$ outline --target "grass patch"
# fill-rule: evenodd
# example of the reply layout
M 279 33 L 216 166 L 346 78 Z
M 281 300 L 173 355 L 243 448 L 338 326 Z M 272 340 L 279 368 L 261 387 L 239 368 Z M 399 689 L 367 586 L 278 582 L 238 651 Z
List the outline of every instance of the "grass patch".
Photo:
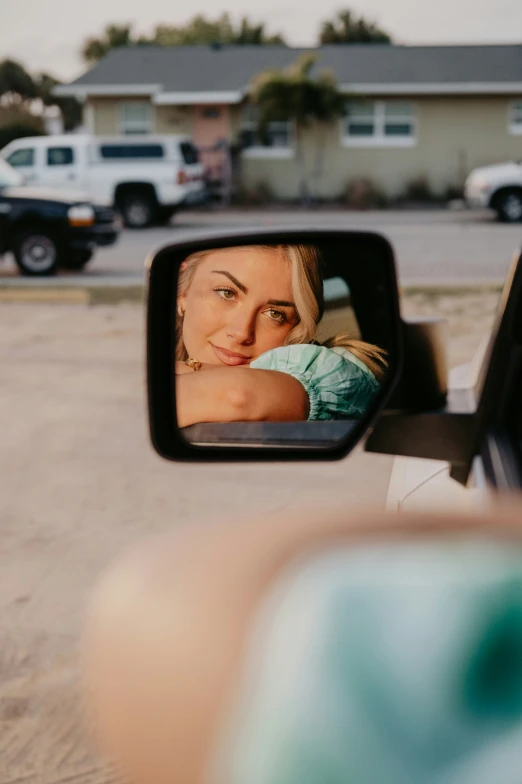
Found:
M 124 302 L 143 304 L 145 300 L 145 289 L 143 285 L 122 287 L 117 286 L 99 287 L 93 287 L 88 289 L 90 305 L 109 305 Z

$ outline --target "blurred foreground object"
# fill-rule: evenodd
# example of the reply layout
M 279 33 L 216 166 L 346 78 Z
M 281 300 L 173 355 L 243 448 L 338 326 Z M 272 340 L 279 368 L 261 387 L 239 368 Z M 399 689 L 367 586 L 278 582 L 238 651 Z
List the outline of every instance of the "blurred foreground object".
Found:
M 522 752 L 522 511 L 505 509 L 489 517 L 363 514 L 270 520 L 198 527 L 150 542 L 117 563 L 100 582 L 91 603 L 85 640 L 88 705 L 94 728 L 108 757 L 136 784 L 365 784 L 520 782 Z

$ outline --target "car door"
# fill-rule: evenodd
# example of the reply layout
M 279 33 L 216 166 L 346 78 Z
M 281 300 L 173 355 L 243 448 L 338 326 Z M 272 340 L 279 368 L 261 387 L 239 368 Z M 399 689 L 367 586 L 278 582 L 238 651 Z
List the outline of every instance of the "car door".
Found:
M 83 189 L 83 184 L 81 180 L 81 173 L 78 148 L 71 145 L 59 144 L 48 146 L 43 152 L 43 169 L 42 180 L 45 185 L 54 188 L 64 190 L 74 190 Z
M 32 185 L 41 185 L 41 172 L 39 164 L 42 150 L 30 143 L 26 146 L 20 146 L 8 155 L 6 159 L 8 163 L 12 166 L 23 176 L 25 184 Z

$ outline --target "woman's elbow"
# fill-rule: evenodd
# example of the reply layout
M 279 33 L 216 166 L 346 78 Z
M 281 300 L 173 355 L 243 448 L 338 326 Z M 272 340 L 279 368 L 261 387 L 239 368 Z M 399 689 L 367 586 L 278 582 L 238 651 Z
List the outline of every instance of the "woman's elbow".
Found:
M 263 377 L 251 373 L 238 380 L 238 383 L 228 389 L 226 395 L 226 404 L 228 411 L 227 421 L 300 421 L 308 419 L 309 409 L 309 401 L 305 390 L 301 383 L 289 375 L 270 371 L 257 371 L 258 374 L 263 373 Z
M 225 400 L 224 400 L 228 421 L 247 421 L 255 418 L 254 409 L 254 405 L 255 401 L 248 384 L 243 383 L 243 382 L 232 385 L 225 393 Z

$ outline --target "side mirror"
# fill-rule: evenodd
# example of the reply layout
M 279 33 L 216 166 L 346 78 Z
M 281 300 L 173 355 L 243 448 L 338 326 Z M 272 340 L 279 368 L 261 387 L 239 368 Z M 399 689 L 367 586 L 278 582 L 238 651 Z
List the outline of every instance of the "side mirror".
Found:
M 151 255 L 148 265 L 147 359 L 150 431 L 154 447 L 160 455 L 171 460 L 202 461 L 339 459 L 359 442 L 389 400 L 399 381 L 403 359 L 402 332 L 394 257 L 390 244 L 381 235 L 348 231 L 295 230 L 227 232 L 169 244 Z

